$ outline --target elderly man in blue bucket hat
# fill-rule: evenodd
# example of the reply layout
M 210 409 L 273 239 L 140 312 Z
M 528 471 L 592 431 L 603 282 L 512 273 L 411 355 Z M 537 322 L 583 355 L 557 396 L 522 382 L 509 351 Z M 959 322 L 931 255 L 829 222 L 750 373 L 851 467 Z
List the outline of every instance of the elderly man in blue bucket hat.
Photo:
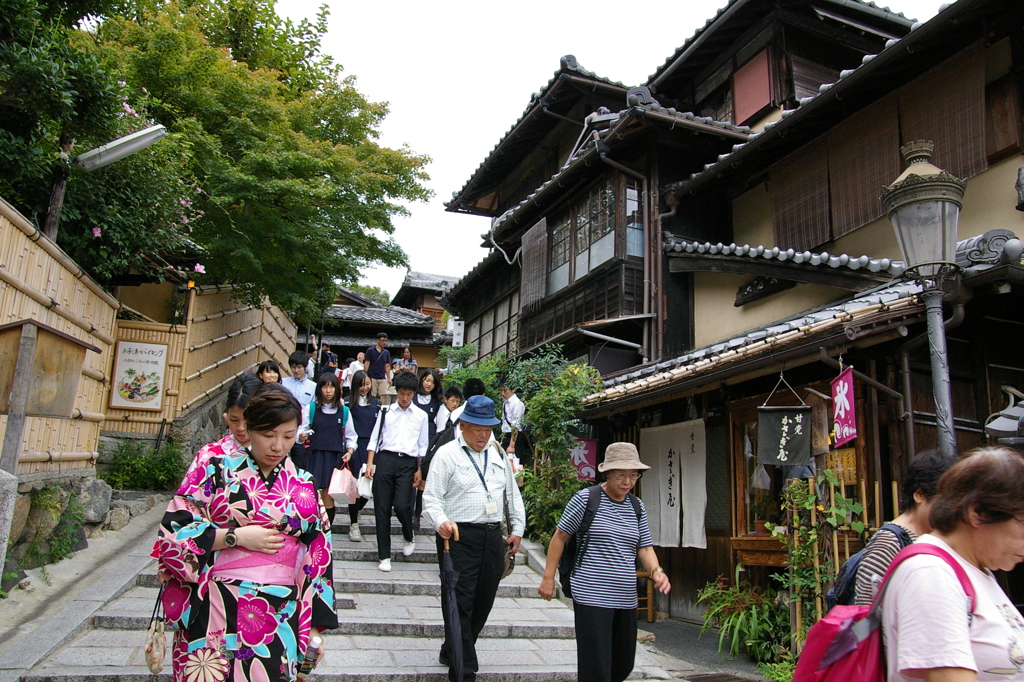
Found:
M 450 542 L 450 554 L 455 570 L 459 575 L 455 593 L 461 625 L 465 681 L 475 679 L 478 668 L 475 643 L 488 618 L 506 563 L 506 553 L 517 553 L 525 527 L 525 509 L 510 463 L 493 435 L 493 427 L 501 423 L 495 416 L 494 403 L 490 398 L 480 395 L 469 398 L 459 419 L 458 437 L 437 451 L 432 462 L 423 497 L 424 513 L 437 532 L 438 557 L 442 556 L 444 540 L 458 533 L 458 542 Z M 502 523 L 507 503 L 511 526 L 507 540 L 503 536 Z M 447 666 L 450 647 L 447 640 L 441 649 L 440 661 Z

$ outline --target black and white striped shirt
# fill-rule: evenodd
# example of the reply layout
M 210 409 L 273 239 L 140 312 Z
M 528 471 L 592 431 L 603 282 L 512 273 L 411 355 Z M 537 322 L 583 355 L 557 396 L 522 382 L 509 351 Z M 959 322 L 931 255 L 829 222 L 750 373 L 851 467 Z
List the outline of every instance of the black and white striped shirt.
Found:
M 638 549 L 653 545 L 645 507 L 641 501 L 641 514 L 639 522 L 630 500 L 615 501 L 601 489 L 600 505 L 589 530 L 585 553 L 571 578 L 573 601 L 587 606 L 617 609 L 637 609 L 636 557 Z M 574 495 L 565 508 L 557 528 L 570 535 L 574 535 L 579 528 L 586 510 L 588 491 L 584 489 Z

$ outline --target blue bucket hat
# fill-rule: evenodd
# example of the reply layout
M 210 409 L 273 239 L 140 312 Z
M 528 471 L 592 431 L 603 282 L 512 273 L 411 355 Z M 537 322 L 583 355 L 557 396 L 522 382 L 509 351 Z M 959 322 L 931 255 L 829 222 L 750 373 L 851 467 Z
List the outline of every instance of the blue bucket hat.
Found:
M 500 423 L 499 419 L 495 418 L 494 413 L 494 402 L 486 396 L 482 395 L 477 395 L 469 398 L 459 419 L 468 423 L 485 426 L 494 426 Z

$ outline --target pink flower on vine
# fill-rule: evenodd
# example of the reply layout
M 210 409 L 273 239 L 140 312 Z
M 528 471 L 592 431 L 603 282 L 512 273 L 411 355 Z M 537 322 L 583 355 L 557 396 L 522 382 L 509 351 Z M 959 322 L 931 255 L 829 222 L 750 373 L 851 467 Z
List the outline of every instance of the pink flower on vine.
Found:
M 102 231 L 100 227 L 93 227 L 91 231 L 94 237 L 95 238 L 99 238 L 101 235 Z
M 194 271 L 197 273 L 201 274 L 205 274 L 206 271 L 204 266 L 202 264 L 198 263 L 194 265 Z

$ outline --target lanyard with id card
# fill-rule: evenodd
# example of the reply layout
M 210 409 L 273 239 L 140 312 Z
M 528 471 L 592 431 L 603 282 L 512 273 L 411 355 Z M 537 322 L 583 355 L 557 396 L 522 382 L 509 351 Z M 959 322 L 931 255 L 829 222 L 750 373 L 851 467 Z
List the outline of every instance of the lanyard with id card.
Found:
M 493 501 L 491 494 L 487 487 L 485 479 L 485 474 L 488 464 L 488 457 L 489 445 L 484 451 L 484 466 L 482 471 L 476 462 L 467 446 L 463 446 L 464 451 L 470 460 L 480 479 L 485 491 L 487 497 L 487 501 L 484 506 L 484 514 L 489 515 L 496 514 L 498 510 L 497 503 Z

